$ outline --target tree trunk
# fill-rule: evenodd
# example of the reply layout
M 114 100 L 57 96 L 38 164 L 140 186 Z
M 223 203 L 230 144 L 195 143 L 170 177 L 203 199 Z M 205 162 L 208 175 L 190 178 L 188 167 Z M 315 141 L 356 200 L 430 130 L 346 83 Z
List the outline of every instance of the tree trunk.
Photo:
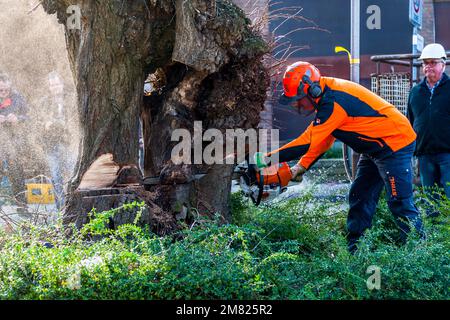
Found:
M 140 115 L 143 123 L 145 151 L 144 174 L 150 176 L 164 175 L 164 184 L 152 186 L 148 191 L 154 197 L 143 197 L 175 217 L 188 218 L 194 208 L 202 214 L 220 213 L 226 222 L 230 218 L 228 206 L 232 165 L 174 165 L 171 161 L 171 152 L 175 142 L 170 141 L 174 130 L 184 128 L 192 132 L 194 121 L 202 121 L 203 129 L 216 128 L 223 131 L 230 128 L 255 128 L 259 121 L 259 113 L 263 107 L 269 76 L 260 62 L 267 49 L 261 38 L 253 34 L 242 11 L 228 1 L 194 0 L 91 1 L 85 0 L 77 1 L 81 11 L 81 30 L 69 30 L 66 24 L 68 0 L 43 0 L 43 7 L 49 13 L 57 13 L 59 22 L 66 25 L 66 41 L 78 95 L 78 110 L 83 134 L 77 164 L 69 190 L 65 219 L 66 223 L 75 222 L 86 208 L 80 195 L 87 192 L 78 188 L 86 172 L 96 159 L 109 153 L 117 167 L 138 168 L 138 128 Z M 147 74 L 157 71 L 165 76 L 165 83 L 143 102 L 143 85 Z M 208 173 L 200 180 L 191 179 L 195 173 Z M 96 206 L 91 198 L 87 206 Z M 116 181 L 108 187 L 118 188 Z M 132 183 L 138 181 L 124 179 Z

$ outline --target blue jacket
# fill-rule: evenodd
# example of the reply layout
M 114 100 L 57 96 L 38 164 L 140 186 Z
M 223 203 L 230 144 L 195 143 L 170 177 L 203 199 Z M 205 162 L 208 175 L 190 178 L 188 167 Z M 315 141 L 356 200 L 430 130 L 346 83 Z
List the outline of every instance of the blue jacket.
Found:
M 434 90 L 433 96 L 431 96 L 431 92 L 426 83 L 425 78 L 418 84 L 412 88 L 409 95 L 408 108 L 408 117 L 414 129 L 418 136 L 416 146 L 415 155 L 433 154 L 440 153 L 450 153 L 450 80 L 445 72 L 438 86 Z

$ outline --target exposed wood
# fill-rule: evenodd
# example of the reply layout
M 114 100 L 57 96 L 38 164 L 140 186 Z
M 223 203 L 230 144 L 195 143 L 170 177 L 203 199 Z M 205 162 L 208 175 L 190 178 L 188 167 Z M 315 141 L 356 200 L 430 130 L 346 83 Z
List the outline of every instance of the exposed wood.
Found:
M 81 30 L 66 30 L 67 47 L 78 93 L 78 109 L 83 137 L 75 171 L 69 190 L 65 219 L 67 223 L 81 220 L 77 218 L 91 206 L 112 207 L 134 196 L 120 196 L 105 189 L 143 185 L 142 177 L 138 168 L 138 136 L 139 116 L 142 120 L 145 149 L 144 176 L 159 177 L 160 184 L 151 184 L 149 191 L 139 190 L 139 197 L 147 200 L 151 210 L 166 212 L 168 217 L 193 219 L 193 209 L 202 214 L 222 213 L 225 221 L 230 219 L 228 203 L 233 165 L 192 165 L 173 166 L 170 153 L 176 142 L 170 140 L 175 129 L 186 129 L 192 133 L 194 121 L 202 121 L 203 130 L 214 128 L 223 131 L 234 128 L 256 128 L 259 122 L 259 115 L 264 106 L 269 78 L 267 71 L 261 61 L 268 49 L 261 37 L 253 33 L 243 11 L 227 0 L 176 0 L 108 1 L 78 1 L 81 11 Z M 63 0 L 43 0 L 42 4 L 47 13 L 56 13 L 60 23 L 66 25 L 68 2 Z M 143 85 L 150 72 L 154 74 L 154 78 L 163 80 L 143 104 Z M 91 192 L 98 191 L 93 195 L 83 194 L 84 190 Z M 200 179 L 195 178 L 202 173 L 207 174 Z M 108 153 L 113 157 L 101 158 Z
M 120 167 L 117 163 L 113 161 L 113 155 L 109 153 L 99 157 L 88 169 L 82 178 L 78 189 L 83 190 L 103 189 L 108 188 L 112 188 L 116 183 Z

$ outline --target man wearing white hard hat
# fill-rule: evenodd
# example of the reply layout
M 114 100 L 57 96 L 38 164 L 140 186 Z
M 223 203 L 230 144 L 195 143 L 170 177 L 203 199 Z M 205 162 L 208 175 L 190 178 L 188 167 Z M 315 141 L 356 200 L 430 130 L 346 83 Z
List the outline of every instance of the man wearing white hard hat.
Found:
M 419 161 L 419 167 L 422 185 L 425 189 L 431 198 L 437 201 L 441 200 L 435 191 L 440 189 L 432 187 L 438 187 L 445 192 L 446 197 L 450 199 L 450 81 L 445 69 L 447 56 L 444 47 L 436 42 L 425 46 L 419 58 L 422 62 L 425 77 L 420 83 L 413 87 L 409 95 L 408 110 L 408 117 L 413 127 L 417 134 L 417 141 L 415 153 Z M 431 216 L 436 216 L 440 213 L 428 210 L 427 214 Z

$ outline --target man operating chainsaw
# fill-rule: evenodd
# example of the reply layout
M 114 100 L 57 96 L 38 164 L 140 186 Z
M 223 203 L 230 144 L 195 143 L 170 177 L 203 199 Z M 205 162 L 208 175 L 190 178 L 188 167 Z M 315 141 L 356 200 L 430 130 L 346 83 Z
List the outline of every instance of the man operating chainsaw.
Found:
M 361 154 L 357 169 L 356 177 L 350 188 L 349 201 L 350 207 L 347 222 L 349 252 L 355 252 L 357 243 L 365 230 L 370 228 L 382 188 L 386 188 L 389 207 L 394 216 L 401 231 L 401 240 L 405 240 L 412 224 L 422 237 L 424 236 L 422 222 L 418 211 L 413 202 L 412 177 L 413 172 L 411 162 L 415 145 L 416 135 L 407 118 L 400 113 L 395 107 L 361 85 L 342 79 L 321 76 L 319 70 L 310 63 L 300 61 L 289 66 L 284 74 L 283 81 L 284 92 L 280 99 L 281 104 L 294 106 L 304 113 L 316 112 L 315 118 L 302 135 L 280 148 L 265 155 L 258 153 L 254 155 L 257 167 L 262 168 L 270 164 L 270 157 L 276 154 L 279 162 L 301 159 L 291 168 L 292 178 L 297 178 L 305 173 L 337 139 L 348 145 L 355 151 Z

